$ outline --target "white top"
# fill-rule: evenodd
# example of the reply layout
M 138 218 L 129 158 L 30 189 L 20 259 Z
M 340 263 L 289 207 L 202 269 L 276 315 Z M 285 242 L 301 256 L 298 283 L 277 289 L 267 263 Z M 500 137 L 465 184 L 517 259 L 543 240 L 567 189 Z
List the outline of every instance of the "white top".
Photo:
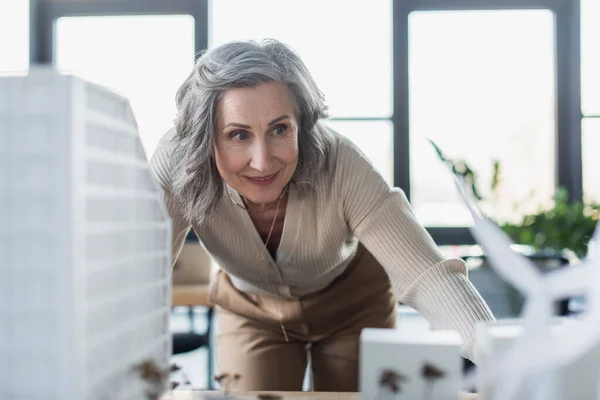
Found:
M 238 290 L 259 293 L 270 293 L 289 298 L 301 297 L 324 288 L 345 270 L 355 254 L 359 241 L 373 254 L 389 275 L 395 293 L 400 301 L 413 307 L 429 321 L 433 328 L 445 328 L 457 330 L 462 336 L 466 356 L 471 357 L 476 321 L 494 320 L 491 311 L 467 278 L 467 267 L 461 259 L 445 259 L 425 229 L 418 223 L 402 190 L 390 188 L 366 157 L 346 138 L 333 131 L 335 139 L 331 153 L 333 167 L 330 174 L 324 173 L 317 183 L 317 190 L 300 199 L 293 183 L 290 187 L 283 232 L 275 260 L 266 251 L 264 261 L 256 261 L 255 254 L 265 246 L 247 212 L 233 204 L 225 191 L 212 217 L 203 223 L 185 220 L 182 215 L 180 204 L 171 193 L 170 153 L 172 148 L 169 141 L 175 130 L 170 130 L 162 139 L 151 161 L 151 167 L 164 192 L 164 200 L 173 222 L 173 251 L 175 260 L 191 227 L 222 270 L 227 272 Z M 231 188 L 235 200 L 241 202 L 240 195 Z

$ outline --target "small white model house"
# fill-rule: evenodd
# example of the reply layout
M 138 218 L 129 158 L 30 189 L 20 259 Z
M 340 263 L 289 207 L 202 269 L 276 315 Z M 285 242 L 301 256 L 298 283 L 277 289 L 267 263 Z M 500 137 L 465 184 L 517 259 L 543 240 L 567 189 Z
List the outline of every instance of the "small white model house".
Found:
M 455 331 L 429 330 L 418 333 L 394 329 L 366 328 L 361 331 L 359 357 L 359 388 L 362 400 L 454 400 L 458 399 L 462 381 L 462 359 L 460 355 L 461 341 L 459 334 Z
M 106 89 L 73 76 L 64 76 L 49 68 L 34 69 L 25 77 L 0 77 L 0 398 L 16 400 L 45 399 L 144 399 L 145 385 L 132 368 L 148 358 L 163 368 L 168 366 L 171 349 L 171 338 L 168 327 L 170 303 L 170 222 L 161 202 L 158 187 L 152 179 L 129 103 L 126 99 Z

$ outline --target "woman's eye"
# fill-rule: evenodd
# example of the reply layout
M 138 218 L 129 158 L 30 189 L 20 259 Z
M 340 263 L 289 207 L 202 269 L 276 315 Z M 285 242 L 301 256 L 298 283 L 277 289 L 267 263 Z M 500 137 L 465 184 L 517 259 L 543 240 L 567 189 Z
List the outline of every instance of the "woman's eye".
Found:
M 242 141 L 249 139 L 249 135 L 247 132 L 243 131 L 235 131 L 237 132 L 232 132 L 230 135 L 231 138 L 234 139 Z
M 285 134 L 287 130 L 287 126 L 282 124 L 275 127 L 273 131 L 276 135 L 281 135 Z

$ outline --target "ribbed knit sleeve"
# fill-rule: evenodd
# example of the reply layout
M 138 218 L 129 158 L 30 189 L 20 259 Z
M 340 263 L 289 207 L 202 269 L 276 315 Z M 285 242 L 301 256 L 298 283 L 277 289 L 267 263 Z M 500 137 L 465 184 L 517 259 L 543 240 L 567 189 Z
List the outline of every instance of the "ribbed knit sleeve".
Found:
M 452 329 L 458 331 L 463 340 L 463 356 L 473 359 L 473 346 L 476 322 L 495 319 L 488 306 L 467 278 L 466 264 L 460 259 L 445 259 L 428 233 L 418 222 L 404 193 L 399 189 L 390 189 L 380 175 L 362 153 L 343 138 L 341 142 L 338 149 L 337 180 L 341 191 L 345 218 L 351 230 L 381 264 L 389 275 L 394 290 L 400 301 L 415 308 L 437 329 Z
M 185 239 L 191 228 L 191 223 L 184 218 L 181 210 L 180 203 L 174 198 L 171 188 L 172 179 L 171 168 L 171 149 L 170 140 L 175 131 L 171 130 L 165 134 L 159 143 L 152 158 L 151 159 L 149 165 L 154 178 L 160 186 L 162 200 L 172 221 L 172 262 L 174 265 L 184 244 Z

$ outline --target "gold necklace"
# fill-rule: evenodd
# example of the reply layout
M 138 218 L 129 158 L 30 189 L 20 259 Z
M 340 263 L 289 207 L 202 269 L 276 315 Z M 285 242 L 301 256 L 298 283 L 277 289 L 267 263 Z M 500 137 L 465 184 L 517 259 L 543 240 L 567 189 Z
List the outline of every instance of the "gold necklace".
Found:
M 268 235 L 263 248 L 261 251 L 256 253 L 256 257 L 257 261 L 263 261 L 264 259 L 264 254 L 267 249 L 267 246 L 270 240 L 270 239 L 278 214 L 279 207 L 282 196 L 280 196 L 277 201 L 277 203 L 274 217 L 272 221 Z
M 267 249 L 267 246 L 270 240 L 272 233 L 278 214 L 279 207 L 281 199 L 283 198 L 289 186 L 286 185 L 279 196 L 276 205 L 275 214 L 271 224 L 267 238 L 261 251 L 256 253 L 256 261 L 264 261 L 264 254 Z M 238 203 L 232 196 L 228 184 L 227 189 L 228 195 L 230 199 L 235 205 L 244 210 L 248 212 L 250 211 L 247 206 L 243 206 Z

